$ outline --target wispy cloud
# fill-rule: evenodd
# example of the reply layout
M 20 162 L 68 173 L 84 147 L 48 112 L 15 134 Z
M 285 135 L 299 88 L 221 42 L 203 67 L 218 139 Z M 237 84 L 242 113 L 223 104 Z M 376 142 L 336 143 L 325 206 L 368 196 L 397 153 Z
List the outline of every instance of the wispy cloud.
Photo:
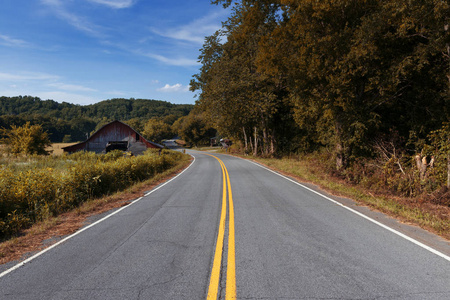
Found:
M 57 17 L 66 22 L 77 29 L 88 34 L 92 36 L 99 37 L 104 37 L 104 34 L 101 33 L 99 26 L 92 23 L 86 19 L 68 11 L 64 4 L 61 0 L 41 0 L 43 4 L 49 6 L 56 15 Z
M 60 83 L 51 83 L 47 86 L 56 88 L 60 90 L 76 92 L 96 92 L 97 90 L 79 85 L 68 84 Z
M 181 58 L 183 57 L 173 58 L 169 58 L 161 55 L 150 53 L 138 53 L 140 54 L 147 57 L 155 59 L 163 63 L 174 66 L 181 66 L 185 67 L 194 66 L 198 66 L 199 64 L 197 60 L 195 59 Z
M 10 36 L 0 34 L 0 45 L 12 47 L 26 47 L 31 45 L 28 42 L 18 39 L 11 38 Z
M 195 20 L 189 24 L 173 28 L 163 30 L 152 27 L 150 29 L 153 33 L 161 36 L 173 39 L 196 43 L 197 44 L 203 44 L 205 36 L 210 35 L 221 28 L 220 18 L 223 17 L 223 13 L 212 13 L 202 18 Z
M 99 100 L 93 97 L 77 94 L 73 93 L 69 93 L 62 91 L 52 91 L 48 92 L 36 92 L 32 94 L 38 95 L 42 99 L 51 99 L 60 102 L 67 102 L 76 104 L 85 105 L 91 104 L 99 101 Z
M 157 89 L 157 91 L 164 92 L 170 92 L 168 93 L 175 92 L 185 92 L 189 91 L 189 86 L 183 86 L 182 84 L 178 83 L 173 85 L 166 84 L 164 87 Z
M 120 9 L 128 8 L 132 6 L 133 6 L 136 1 L 132 0 L 90 0 L 88 1 L 92 2 L 105 5 L 111 7 L 111 8 Z
M 27 72 L 23 72 L 18 74 L 6 73 L 0 73 L 0 81 L 18 81 L 37 80 L 55 80 L 59 79 L 59 77 L 54 75 L 43 73 Z

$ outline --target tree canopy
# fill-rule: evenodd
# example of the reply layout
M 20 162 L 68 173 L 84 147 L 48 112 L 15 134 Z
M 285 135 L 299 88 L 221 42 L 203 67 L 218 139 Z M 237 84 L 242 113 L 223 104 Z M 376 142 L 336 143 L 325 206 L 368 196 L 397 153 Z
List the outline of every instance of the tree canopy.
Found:
M 27 155 L 31 155 L 35 154 L 40 155 L 45 155 L 50 154 L 46 151 L 46 147 L 51 145 L 48 135 L 43 129 L 41 125 L 30 125 L 30 122 L 28 122 L 23 126 L 16 126 L 12 125 L 10 129 L 0 129 L 0 136 L 3 136 L 2 141 L 6 146 L 6 152 L 11 154 L 20 155 L 18 154 Z
M 321 1 L 299 0 L 244 0 L 240 1 L 216 0 L 211 3 L 232 7 L 232 14 L 221 30 L 206 39 L 199 58 L 202 66 L 191 82 L 192 89 L 199 91 L 198 106 L 203 109 L 220 133 L 240 140 L 256 154 L 279 154 L 284 152 L 303 151 L 325 147 L 334 153 L 337 169 L 344 169 L 357 157 L 374 155 L 373 140 L 389 136 L 389 132 L 396 132 L 403 137 L 404 147 L 411 136 L 424 138 L 450 119 L 450 34 L 449 29 L 450 5 L 447 1 L 429 0 L 396 1 L 392 0 L 327 0 Z
M 188 104 L 178 105 L 163 101 L 139 99 L 114 99 L 102 101 L 98 103 L 85 106 L 70 104 L 65 102 L 59 103 L 52 100 L 42 100 L 36 97 L 26 96 L 20 96 L 16 97 L 0 97 L 0 128 L 10 128 L 11 125 L 22 126 L 28 122 L 41 125 L 48 134 L 52 142 L 71 141 L 81 141 L 86 139 L 87 135 L 104 125 L 114 120 L 120 120 L 126 122 L 130 121 L 130 125 L 139 131 L 143 130 L 145 122 L 152 118 L 166 118 L 169 122 L 186 115 L 192 110 L 193 106 Z

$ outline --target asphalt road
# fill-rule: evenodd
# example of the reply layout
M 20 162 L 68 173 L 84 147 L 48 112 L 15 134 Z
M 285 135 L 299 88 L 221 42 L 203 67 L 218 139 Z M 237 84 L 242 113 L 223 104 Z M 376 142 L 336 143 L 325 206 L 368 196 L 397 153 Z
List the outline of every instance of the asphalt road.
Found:
M 205 299 L 214 287 L 214 272 L 218 272 L 218 298 L 257 299 L 450 299 L 450 245 L 431 234 L 417 233 L 412 236 L 432 245 L 437 244 L 439 252 L 429 249 L 367 219 L 316 193 L 250 162 L 234 157 L 190 151 L 196 160 L 184 173 L 160 188 L 21 266 L 0 276 L 0 299 Z M 382 223 L 392 223 L 396 230 L 404 231 L 403 226 L 375 214 Z M 218 264 L 219 271 L 213 269 Z

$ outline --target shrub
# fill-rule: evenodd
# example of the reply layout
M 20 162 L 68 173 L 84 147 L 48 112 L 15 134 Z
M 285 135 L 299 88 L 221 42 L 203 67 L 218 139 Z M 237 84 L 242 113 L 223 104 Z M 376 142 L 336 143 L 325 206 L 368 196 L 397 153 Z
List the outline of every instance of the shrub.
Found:
M 0 240 L 13 235 L 36 221 L 42 220 L 78 206 L 85 201 L 124 189 L 139 181 L 143 181 L 174 166 L 182 157 L 182 153 L 165 150 L 160 154 L 156 151 L 147 151 L 144 155 L 133 157 L 124 157 L 122 152 L 116 151 L 106 154 L 97 155 L 89 152 L 80 152 L 70 155 L 66 155 L 61 158 L 35 158 L 19 167 L 16 165 L 24 163 L 19 161 L 10 165 L 0 166 Z

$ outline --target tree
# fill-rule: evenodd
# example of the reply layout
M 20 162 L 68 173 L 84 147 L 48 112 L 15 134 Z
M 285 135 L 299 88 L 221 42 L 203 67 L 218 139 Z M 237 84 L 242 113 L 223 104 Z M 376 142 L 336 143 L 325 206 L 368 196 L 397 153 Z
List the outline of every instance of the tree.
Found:
M 448 68 L 448 63 L 444 63 L 442 52 L 446 50 L 442 43 L 445 20 L 448 20 L 448 6 L 444 1 L 424 0 L 411 1 L 345 0 L 331 1 L 283 0 L 280 13 L 283 17 L 274 30 L 261 41 L 259 56 L 257 60 L 259 71 L 276 79 L 288 89 L 294 110 L 296 122 L 303 129 L 309 128 L 309 132 L 316 142 L 334 149 L 337 169 L 345 169 L 353 157 L 370 154 L 369 142 L 379 133 L 394 129 L 406 136 L 411 131 L 425 134 L 448 117 L 448 113 L 442 113 L 449 107 L 448 102 L 441 94 L 446 85 L 444 68 Z
M 47 155 L 50 153 L 44 149 L 51 145 L 48 135 L 44 130 L 43 132 L 42 126 L 38 125 L 30 125 L 30 122 L 28 122 L 22 127 L 12 125 L 10 129 L 1 129 L 0 134 L 4 136 L 2 141 L 6 146 L 8 153 L 17 154 L 31 155 L 35 154 L 42 155 Z
M 274 154 L 286 143 L 282 143 L 289 132 L 286 128 L 291 124 L 289 120 L 292 116 L 289 105 L 285 100 L 285 93 L 272 79 L 257 71 L 255 60 L 259 50 L 259 43 L 262 37 L 270 32 L 276 25 L 278 6 L 268 1 L 244 1 L 235 4 L 234 13 L 225 24 L 222 30 L 207 38 L 201 52 L 200 59 L 202 66 L 199 74 L 195 75 L 191 83 L 191 90 L 201 90 L 197 104 L 206 112 L 210 122 L 221 134 L 241 140 L 246 149 L 250 147 L 253 154 Z M 230 5 L 227 1 L 213 1 L 217 4 L 221 2 L 226 6 Z
M 216 130 L 209 125 L 205 113 L 197 113 L 194 109 L 188 116 L 181 118 L 174 123 L 173 127 L 181 137 L 185 141 L 192 145 L 198 146 L 199 145 L 209 145 L 210 139 L 216 135 Z
M 162 140 L 171 138 L 175 135 L 174 134 L 171 129 L 171 126 L 159 119 L 152 119 L 148 120 L 144 127 L 144 129 L 142 133 L 146 139 L 157 142 L 161 142 Z
M 135 118 L 133 118 L 124 122 L 138 132 L 143 132 L 144 126 L 145 125 L 143 121 L 141 119 Z
M 431 140 L 431 145 L 425 147 L 427 154 L 431 155 L 435 162 L 436 173 L 438 173 L 438 177 L 442 183 L 446 183 L 447 188 L 450 189 L 450 123 L 446 122 L 441 128 L 437 130 L 432 132 L 429 136 L 430 142 Z

